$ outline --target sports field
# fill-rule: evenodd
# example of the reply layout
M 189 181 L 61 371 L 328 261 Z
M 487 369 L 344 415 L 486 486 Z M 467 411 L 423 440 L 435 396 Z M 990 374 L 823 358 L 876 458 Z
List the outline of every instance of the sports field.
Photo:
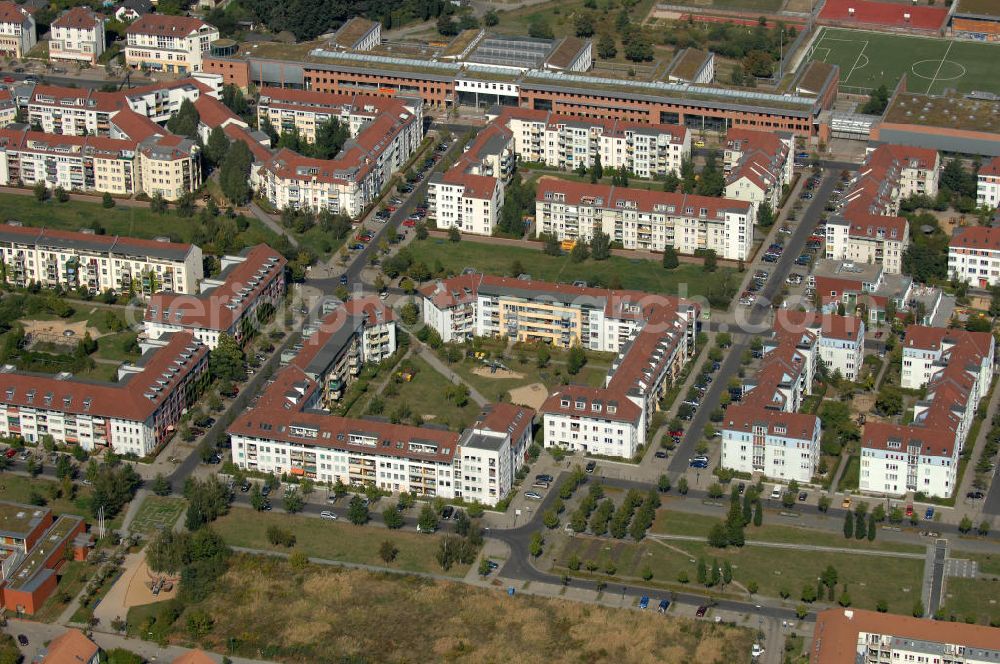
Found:
M 947 90 L 966 92 L 976 90 L 1000 93 L 1000 45 L 879 33 L 870 31 L 823 28 L 813 44 L 808 58 L 838 65 L 841 71 L 840 83 L 842 91 L 855 92 L 852 88 L 876 88 L 883 83 L 891 90 L 905 73 L 908 91 L 916 93 L 940 94 Z

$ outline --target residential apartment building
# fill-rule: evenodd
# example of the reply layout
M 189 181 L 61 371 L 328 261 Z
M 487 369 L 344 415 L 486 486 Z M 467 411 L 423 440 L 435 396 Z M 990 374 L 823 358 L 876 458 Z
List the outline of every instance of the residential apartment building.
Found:
M 263 126 L 269 121 L 278 134 L 297 131 L 300 137 L 308 143 L 315 143 L 318 128 L 334 119 L 346 126 L 351 136 L 355 137 L 381 114 L 395 115 L 406 113 L 413 116 L 418 127 L 422 126 L 422 105 L 419 99 L 403 97 L 386 98 L 359 94 L 335 94 L 287 88 L 266 87 L 261 90 L 257 105 L 258 126 Z
M 88 8 L 80 6 L 68 10 L 51 23 L 51 35 L 49 45 L 49 60 L 54 61 L 65 61 L 86 62 L 95 66 L 99 57 L 104 51 L 106 41 L 104 18 Z
M 854 316 L 842 316 L 834 314 L 817 315 L 813 313 L 783 312 L 782 318 L 811 332 L 817 339 L 818 356 L 825 366 L 828 373 L 832 375 L 836 373 L 846 380 L 855 381 L 862 366 L 864 346 L 865 324 L 862 319 Z
M 977 206 L 992 209 L 1000 208 L 1000 157 L 995 157 L 987 163 L 982 165 L 977 175 Z
M 220 38 L 218 29 L 196 18 L 158 14 L 145 14 L 135 21 L 126 30 L 125 64 L 133 68 L 168 73 L 187 73 L 201 71 L 203 55 L 209 51 L 211 42 Z
M 494 177 L 475 174 L 467 171 L 467 164 L 461 163 L 443 173 L 433 173 L 428 184 L 428 218 L 434 220 L 438 228 L 456 228 L 462 232 L 483 235 L 492 235 L 496 227 L 499 215 L 504 199 L 504 188 L 501 180 Z
M 1000 282 L 1000 228 L 979 226 L 956 227 L 949 243 L 948 262 L 948 272 L 952 278 L 963 281 L 974 287 L 983 289 L 991 287 Z
M 737 129 L 731 129 L 727 132 L 724 155 L 724 169 L 726 173 L 725 196 L 729 198 L 753 203 L 756 209 L 766 201 L 775 212 L 779 209 L 784 187 L 791 184 L 794 165 L 793 152 L 795 139 L 791 134 Z
M 721 466 L 738 472 L 751 473 L 759 472 L 769 478 L 803 483 L 811 481 L 819 460 L 821 431 L 820 420 L 815 415 L 789 412 L 753 405 L 737 405 L 727 407 L 721 429 Z
M 251 184 L 277 208 L 306 209 L 357 216 L 381 191 L 395 172 L 401 170 L 418 146 L 422 136 L 422 121 L 400 104 L 393 113 L 378 113 L 374 119 L 363 126 L 355 137 L 347 141 L 339 155 L 330 160 L 308 158 L 287 149 L 281 150 L 253 168 Z
M 320 322 L 308 325 L 303 329 L 301 342 L 282 354 L 282 364 L 294 364 L 319 385 L 319 404 L 325 408 L 331 408 L 341 399 L 347 387 L 354 382 L 364 365 L 378 363 L 390 357 L 397 349 L 395 317 L 392 310 L 377 297 L 355 298 L 343 303 L 333 301 Z
M 461 433 L 432 428 L 334 416 L 312 408 L 319 403 L 320 386 L 294 365 L 281 370 L 253 409 L 242 413 L 227 430 L 230 436 L 234 463 L 242 469 L 310 478 L 321 483 L 341 482 L 352 487 L 375 486 L 391 492 L 409 492 L 418 497 L 467 498 L 492 506 L 510 491 L 512 479 L 523 462 L 523 449 L 530 438 L 532 411 L 518 406 L 495 405 L 471 429 Z
M 810 664 L 881 664 L 885 662 L 907 662 L 929 664 L 989 664 L 1000 659 L 996 628 L 959 622 L 939 621 L 887 613 L 838 607 L 818 612 L 809 659 Z
M 99 383 L 77 380 L 68 374 L 49 376 L 19 373 L 9 366 L 0 371 L 0 436 L 20 436 L 32 444 L 49 434 L 58 444 L 79 445 L 89 452 L 105 446 L 120 454 L 148 455 L 170 437 L 183 411 L 195 402 L 208 381 L 208 348 L 187 332 L 181 332 L 147 345 L 151 347 L 134 365 L 126 364 L 119 369 L 118 383 Z
M 691 144 L 690 133 L 686 127 L 670 124 L 648 124 L 612 119 L 577 117 L 521 107 L 505 107 L 496 120 L 513 132 L 514 150 L 521 160 L 542 163 L 552 167 L 573 170 L 583 167 L 591 168 L 599 156 L 603 168 L 625 169 L 639 177 L 651 178 L 672 173 L 679 174 L 682 161 L 690 158 Z
M 36 45 L 37 39 L 35 19 L 25 6 L 8 1 L 2 1 L 0 5 L 0 54 L 17 59 L 21 59 Z
M 150 297 L 144 316 L 144 329 L 148 338 L 157 339 L 166 334 L 187 330 L 210 349 L 216 348 L 221 334 L 229 334 L 241 345 L 251 339 L 260 322 L 257 318 L 264 318 L 280 304 L 285 292 L 285 268 L 287 261 L 276 251 L 263 243 L 246 250 L 238 256 L 222 256 L 222 271 L 216 276 L 202 280 L 199 295 L 160 293 Z
M 197 143 L 190 139 L 175 135 L 153 136 L 139 143 L 136 151 L 139 176 L 139 189 L 151 197 L 158 195 L 169 201 L 178 200 L 186 194 L 195 192 L 202 184 L 200 149 Z
M 909 223 L 905 218 L 873 215 L 862 213 L 845 216 L 835 215 L 828 218 L 826 229 L 826 258 L 830 259 L 860 263 L 880 264 L 887 274 L 900 274 L 902 270 L 902 259 L 909 242 Z
M 579 344 L 588 349 L 618 353 L 602 388 L 566 387 L 549 396 L 542 408 L 545 425 L 545 445 L 629 458 L 645 440 L 647 422 L 662 396 L 693 351 L 697 306 L 676 297 L 660 297 L 633 291 L 616 291 L 469 273 L 421 289 L 424 321 L 448 341 L 465 341 L 474 336 L 504 336 L 519 342 L 548 343 L 561 348 Z
M 8 225 L 0 225 L 0 259 L 4 283 L 22 288 L 34 283 L 46 288 L 58 286 L 68 289 L 84 288 L 93 295 L 109 291 L 147 297 L 158 291 L 192 294 L 196 292 L 203 277 L 202 252 L 198 246 L 170 242 L 165 239 L 151 240 Z
M 598 229 L 628 249 L 662 251 L 669 246 L 681 253 L 692 254 L 699 250 L 714 250 L 719 257 L 735 260 L 743 260 L 749 257 L 753 239 L 754 205 L 748 202 L 686 194 L 669 193 L 570 181 L 549 177 L 541 177 L 536 186 L 536 235 L 552 234 L 560 240 L 591 240 Z
M 925 396 L 913 406 L 912 423 L 906 426 L 872 421 L 865 424 L 862 436 L 859 488 L 863 491 L 898 496 L 915 491 L 928 496 L 948 497 L 955 491 L 959 458 L 980 401 L 987 395 L 993 378 L 995 342 L 991 334 L 910 325 L 904 340 L 901 386 L 924 385 L 917 382 L 927 375 Z

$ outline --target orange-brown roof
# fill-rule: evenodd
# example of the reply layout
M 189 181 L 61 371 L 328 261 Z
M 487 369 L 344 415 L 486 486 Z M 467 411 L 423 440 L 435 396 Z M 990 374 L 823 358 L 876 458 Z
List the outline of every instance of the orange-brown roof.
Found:
M 98 15 L 87 7 L 77 6 L 65 12 L 52 22 L 51 27 L 56 28 L 83 29 L 92 29 L 98 26 L 103 22 L 103 18 Z
M 87 638 L 80 630 L 69 628 L 66 632 L 52 640 L 45 650 L 46 654 L 42 660 L 42 664 L 70 664 L 82 662 L 88 662 L 98 654 L 99 648 L 96 643 Z
M 581 386 L 566 386 L 558 390 L 548 397 L 541 407 L 541 411 L 546 414 L 557 414 L 580 417 L 593 417 L 636 424 L 640 419 L 642 414 L 640 407 L 623 395 L 609 394 L 608 390 Z M 609 412 L 609 407 L 615 409 L 614 413 Z
M 974 249 L 1000 251 L 1000 228 L 980 226 L 957 227 L 949 244 L 950 247 L 955 248 Z
M 811 440 L 816 431 L 817 417 L 811 414 L 786 412 L 735 403 L 728 406 L 725 412 L 723 429 L 750 432 L 753 427 L 760 426 L 766 426 L 768 434 L 785 436 L 802 440 Z
M 193 103 L 199 114 L 199 119 L 201 123 L 212 128 L 223 125 L 224 123 L 231 122 L 246 124 L 221 101 L 208 95 L 200 95 L 198 99 Z
M 192 650 L 176 658 L 172 662 L 172 664 L 216 664 L 216 660 L 203 651 L 195 649 L 197 650 Z
M 28 20 L 30 13 L 23 7 L 12 2 L 4 1 L 0 3 L 0 23 L 15 23 L 22 26 Z
M 558 193 L 563 195 L 565 203 L 569 205 L 588 205 L 604 209 L 617 209 L 626 208 L 648 213 L 659 212 L 679 216 L 689 216 L 712 220 L 722 218 L 727 210 L 748 213 L 752 204 L 745 201 L 680 193 L 652 191 L 565 180 L 550 176 L 542 176 L 536 186 L 536 202 L 555 202 L 551 195 Z
M 190 17 L 159 14 L 147 14 L 140 17 L 127 28 L 126 34 L 138 34 L 168 37 L 184 37 L 197 32 L 202 29 L 210 26 L 206 23 L 198 19 Z

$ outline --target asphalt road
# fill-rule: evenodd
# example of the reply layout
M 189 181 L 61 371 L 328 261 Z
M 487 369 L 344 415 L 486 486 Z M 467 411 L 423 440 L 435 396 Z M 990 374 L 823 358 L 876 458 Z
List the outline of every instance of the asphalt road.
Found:
M 815 195 L 806 209 L 801 221 L 787 239 L 783 252 L 777 263 L 763 265 L 771 274 L 746 316 L 744 325 L 725 327 L 724 323 L 715 327 L 719 331 L 730 331 L 733 335 L 733 343 L 695 413 L 686 428 L 686 432 L 668 468 L 673 480 L 685 471 L 696 446 L 703 436 L 704 426 L 708 424 L 711 412 L 719 406 L 723 391 L 727 390 L 730 379 L 739 373 L 742 353 L 749 348 L 751 333 L 759 333 L 768 328 L 766 324 L 771 313 L 771 302 L 780 291 L 788 275 L 795 266 L 795 260 L 803 253 L 807 239 L 813 233 L 825 205 L 838 181 L 839 171 L 828 170 L 823 173 Z M 757 269 L 755 264 L 747 269 Z M 737 311 L 738 316 L 743 312 Z
M 0 70 L 0 78 L 11 78 L 19 82 L 29 77 L 33 77 L 45 84 L 69 87 L 92 89 L 99 89 L 110 83 L 120 84 L 124 77 L 117 79 L 94 79 L 63 74 L 55 74 L 44 72 L 34 72 L 30 71 L 18 72 Z M 156 82 L 150 79 L 137 76 L 134 72 L 130 79 L 130 87 L 145 85 Z

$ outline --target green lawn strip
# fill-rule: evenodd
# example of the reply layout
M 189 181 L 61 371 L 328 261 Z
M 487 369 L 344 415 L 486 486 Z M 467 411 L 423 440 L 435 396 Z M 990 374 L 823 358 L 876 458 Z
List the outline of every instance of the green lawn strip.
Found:
M 1000 604 L 998 600 L 1000 596 L 1000 579 L 987 580 L 962 578 L 948 578 L 945 582 L 945 592 L 941 602 L 945 610 L 945 615 L 949 620 L 953 615 L 956 620 L 977 622 L 981 624 L 1000 623 Z
M 444 574 L 456 577 L 464 576 L 469 567 L 458 564 L 445 573 L 434 559 L 440 536 L 401 531 L 394 531 L 368 526 L 358 526 L 348 523 L 321 521 L 314 518 L 284 514 L 260 513 L 234 508 L 230 513 L 213 523 L 212 527 L 232 546 L 287 552 L 299 550 L 313 557 L 352 563 L 387 566 L 378 554 L 381 543 L 386 540 L 392 540 L 400 550 L 392 567 L 407 571 Z M 272 525 L 280 527 L 293 533 L 297 540 L 294 549 L 273 546 L 267 539 L 267 528 Z M 381 519 L 381 514 L 372 514 L 373 519 Z
M 118 365 L 105 363 L 96 363 L 93 367 L 83 371 L 75 373 L 75 377 L 84 378 L 90 380 L 106 382 L 113 382 L 117 380 Z
M 700 264 L 682 263 L 677 269 L 665 270 L 656 262 L 638 258 L 632 259 L 614 256 L 602 261 L 587 260 L 580 263 L 573 263 L 568 256 L 550 256 L 534 249 L 509 246 L 498 246 L 466 239 L 458 243 L 433 238 L 427 240 L 411 242 L 409 248 L 415 260 L 430 266 L 440 263 L 446 271 L 459 273 L 468 266 L 488 274 L 505 275 L 510 273 L 513 263 L 517 261 L 537 280 L 571 283 L 576 280 L 597 281 L 608 285 L 618 279 L 623 288 L 661 294 L 692 296 L 705 295 L 710 287 L 715 287 L 725 275 L 736 277 L 736 271 L 730 268 L 719 268 L 713 273 L 706 273 Z
M 906 553 L 922 553 L 926 550 L 924 546 L 878 540 L 871 542 L 867 540 L 847 539 L 841 534 L 791 525 L 775 524 L 773 520 L 781 518 L 775 512 L 768 510 L 764 514 L 763 525 L 759 527 L 749 526 L 745 529 L 745 536 L 748 541 L 757 541 L 778 543 L 805 544 L 840 548 L 888 551 Z M 717 519 L 694 513 L 659 509 L 651 533 L 687 536 L 706 537 L 712 526 L 722 518 Z
M 976 561 L 978 565 L 979 574 L 1000 576 L 1000 553 L 989 553 L 969 552 L 960 550 L 953 548 L 949 553 L 949 557 L 957 559 L 967 559 Z M 961 539 L 954 543 L 957 547 L 961 545 Z
M 32 620 L 47 623 L 56 621 L 69 604 L 59 601 L 61 596 L 72 598 L 76 597 L 83 588 L 86 582 L 84 577 L 92 571 L 92 565 L 82 561 L 69 561 L 64 563 L 58 573 L 58 582 L 56 590 L 45 602 L 39 610 L 31 616 Z
M 186 502 L 183 498 L 149 495 L 144 500 L 130 526 L 130 531 L 144 534 L 148 536 L 155 535 L 160 529 L 171 529 L 184 510 Z
M 616 577 L 641 578 L 646 566 L 653 573 L 652 582 L 676 589 L 680 587 L 697 588 L 697 559 L 702 556 L 709 567 L 716 558 L 721 566 L 727 560 L 732 564 L 734 581 L 744 584 L 754 581 L 759 584 L 759 594 L 770 597 L 779 597 L 782 589 L 791 594 L 789 600 L 797 603 L 804 585 L 816 586 L 817 577 L 829 565 L 834 565 L 839 575 L 837 594 L 842 592 L 841 583 L 847 583 L 853 606 L 874 610 L 879 599 L 887 600 L 890 612 L 905 613 L 911 610 L 914 600 L 920 597 L 924 560 L 891 557 L 860 556 L 850 552 L 801 551 L 748 545 L 740 549 L 713 549 L 703 542 L 669 541 L 669 547 L 657 542 L 647 540 L 640 543 L 599 538 L 574 537 L 557 554 L 557 566 L 563 567 L 574 552 L 582 561 L 597 560 L 598 572 L 604 570 L 609 559 L 616 563 Z M 689 584 L 678 584 L 677 578 L 684 571 L 690 580 Z M 739 593 L 738 588 L 729 588 L 730 592 Z M 598 574 L 606 579 L 608 575 Z
M 856 455 L 850 455 L 847 460 L 838 485 L 838 491 L 856 490 L 859 488 L 860 470 L 860 458 Z
M 137 359 L 141 354 L 126 349 L 130 347 L 137 338 L 137 333 L 129 330 L 100 337 L 98 340 L 98 349 L 94 355 L 94 357 L 122 362 L 131 361 Z

